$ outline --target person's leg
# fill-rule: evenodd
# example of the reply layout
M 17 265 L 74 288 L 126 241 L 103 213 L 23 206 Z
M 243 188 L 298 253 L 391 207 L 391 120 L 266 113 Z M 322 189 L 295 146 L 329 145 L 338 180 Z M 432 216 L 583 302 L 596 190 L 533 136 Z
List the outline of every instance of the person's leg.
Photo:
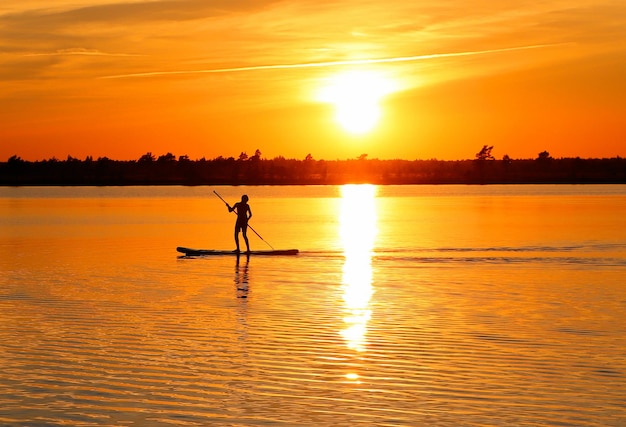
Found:
M 240 252 L 239 235 L 240 228 L 238 224 L 237 226 L 236 224 L 234 234 L 234 238 L 236 245 L 236 251 L 239 252 Z
M 248 241 L 247 232 L 247 226 L 243 226 L 245 227 L 242 227 L 242 234 L 246 245 L 247 251 L 248 252 L 250 252 L 249 239 Z

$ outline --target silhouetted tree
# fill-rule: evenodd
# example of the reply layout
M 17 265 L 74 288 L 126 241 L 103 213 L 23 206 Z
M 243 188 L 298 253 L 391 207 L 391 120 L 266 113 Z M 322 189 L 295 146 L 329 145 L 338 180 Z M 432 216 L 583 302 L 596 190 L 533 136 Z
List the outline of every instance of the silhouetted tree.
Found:
M 147 152 L 147 153 L 140 157 L 138 161 L 143 163 L 144 162 L 153 162 L 157 159 L 156 158 L 152 153 L 153 152 Z
M 491 152 L 494 147 L 495 146 L 490 146 L 484 145 L 480 151 L 475 155 L 476 159 L 481 161 L 488 160 L 492 160 L 496 159 L 492 156 Z
M 25 163 L 23 162 L 25 161 L 15 154 L 8 159 L 8 163 L 11 165 L 17 165 Z
M 543 161 L 550 160 L 553 158 L 549 155 L 551 154 L 547 151 L 544 151 L 539 153 L 537 159 L 535 160 Z
M 159 156 L 158 160 L 156 161 L 161 162 L 172 162 L 176 160 L 176 156 L 169 152 L 167 154 Z

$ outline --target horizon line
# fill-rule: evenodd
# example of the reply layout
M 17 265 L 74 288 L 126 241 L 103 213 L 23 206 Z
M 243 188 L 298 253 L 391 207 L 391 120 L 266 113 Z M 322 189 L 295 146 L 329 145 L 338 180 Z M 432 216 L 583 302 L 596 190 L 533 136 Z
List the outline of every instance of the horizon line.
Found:
M 51 161 L 62 162 L 72 161 L 85 162 L 102 160 L 106 160 L 114 162 L 140 162 L 142 156 L 153 153 L 149 152 L 136 159 L 129 159 L 111 158 L 107 156 L 100 156 L 96 158 L 92 155 L 88 155 L 83 159 L 69 155 L 65 159 L 54 156 L 37 160 L 27 160 L 16 154 L 11 156 L 5 161 L 0 160 L 0 164 L 7 163 L 14 158 L 19 162 L 30 163 L 35 163 Z M 363 154 L 359 156 L 351 157 L 330 159 L 324 158 L 312 158 L 311 161 L 325 161 L 325 162 L 362 160 L 367 161 L 406 161 L 410 162 L 419 161 L 452 162 L 459 162 L 481 160 L 476 158 L 441 159 L 437 158 L 416 158 L 412 159 L 400 158 L 387 158 L 371 157 L 367 154 Z M 548 151 L 548 158 L 555 161 L 576 159 L 581 160 L 626 160 L 626 158 L 619 155 L 599 157 L 590 157 L 570 156 L 552 157 Z M 198 162 L 209 162 L 219 160 L 230 160 L 241 161 L 235 156 L 227 156 L 220 155 L 209 159 L 205 156 L 194 159 L 190 158 L 181 161 Z M 515 158 L 507 156 L 507 159 L 501 158 L 486 159 L 481 161 L 489 162 L 496 161 L 520 161 L 537 160 L 539 157 L 519 157 Z M 257 160 L 266 161 L 285 160 L 306 161 L 306 158 L 286 157 L 280 155 L 270 158 L 264 157 Z M 171 154 L 174 158 L 168 161 L 181 162 L 180 158 L 187 155 L 178 156 Z M 157 163 L 159 157 L 163 157 L 168 154 L 163 155 L 153 155 L 154 159 L 151 162 Z M 244 161 L 248 161 L 255 156 L 250 155 Z

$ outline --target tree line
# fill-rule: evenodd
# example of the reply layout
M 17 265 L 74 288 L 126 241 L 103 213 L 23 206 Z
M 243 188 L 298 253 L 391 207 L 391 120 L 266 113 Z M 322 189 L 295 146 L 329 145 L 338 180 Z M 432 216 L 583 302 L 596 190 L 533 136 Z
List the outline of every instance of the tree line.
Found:
M 106 157 L 95 159 L 89 156 L 82 160 L 69 156 L 64 160 L 53 158 L 40 161 L 26 161 L 15 155 L 0 164 L 0 185 L 9 186 L 36 185 L 292 185 L 317 185 L 359 183 L 386 184 L 503 184 L 526 183 L 626 183 L 626 160 L 620 157 L 583 159 L 579 158 L 554 158 L 546 151 L 539 153 L 536 159 L 511 159 L 507 154 L 499 161 L 491 155 L 493 146 L 484 146 L 473 159 L 452 161 L 446 160 L 389 160 L 369 159 L 366 153 L 356 158 L 341 160 L 316 160 L 309 154 L 303 159 L 288 159 L 281 156 L 270 159 L 263 159 L 258 149 L 252 157 L 243 152 L 237 157 L 192 160 L 186 155 L 176 156 L 170 153 L 156 157 L 150 151 L 136 160 L 113 160 Z

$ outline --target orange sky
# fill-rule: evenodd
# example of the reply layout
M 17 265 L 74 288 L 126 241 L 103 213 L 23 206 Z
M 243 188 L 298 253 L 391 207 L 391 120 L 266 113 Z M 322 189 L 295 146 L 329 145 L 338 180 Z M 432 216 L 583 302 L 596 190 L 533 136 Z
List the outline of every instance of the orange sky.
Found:
M 251 155 L 258 148 L 266 159 L 281 156 L 301 159 L 310 153 L 316 159 L 346 159 L 367 153 L 370 159 L 472 159 L 484 144 L 494 145 L 494 157 L 533 158 L 546 149 L 554 157 L 626 157 L 626 2 L 619 0 L 559 0 L 506 2 L 501 0 L 451 1 L 360 0 L 340 2 L 318 0 L 255 1 L 233 0 L 124 1 L 110 0 L 7 0 L 0 3 L 0 162 L 15 154 L 27 160 L 90 156 L 137 160 L 143 153 L 189 155 L 191 159 L 237 156 L 243 151 Z M 320 98 L 320 91 L 337 83 L 336 76 L 349 72 L 367 72 L 382 76 L 392 85 L 378 100 L 380 118 L 371 130 L 355 136 L 336 123 L 337 104 Z M 343 104 L 346 110 L 359 112 L 359 103 L 366 104 L 374 84 L 354 82 L 358 87 Z

